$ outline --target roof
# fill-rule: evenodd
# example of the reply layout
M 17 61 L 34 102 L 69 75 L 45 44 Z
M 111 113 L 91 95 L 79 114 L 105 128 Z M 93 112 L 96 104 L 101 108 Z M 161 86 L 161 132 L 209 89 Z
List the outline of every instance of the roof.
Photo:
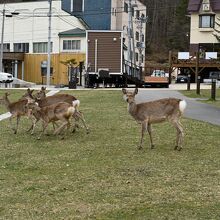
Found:
M 86 30 L 85 30 L 78 28 L 74 28 L 76 29 L 67 30 L 69 31 L 60 32 L 59 35 L 61 37 L 66 37 L 70 36 L 79 37 L 86 36 Z
M 188 7 L 188 12 L 191 13 L 195 12 L 199 12 L 202 2 L 202 0 L 189 0 Z M 211 7 L 213 12 L 215 12 L 220 11 L 220 0 L 209 0 L 210 2 Z

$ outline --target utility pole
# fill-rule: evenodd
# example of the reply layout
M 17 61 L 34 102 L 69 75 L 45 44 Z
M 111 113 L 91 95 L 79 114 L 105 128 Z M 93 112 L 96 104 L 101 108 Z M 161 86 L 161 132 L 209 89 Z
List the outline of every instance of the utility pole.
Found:
M 49 4 L 49 11 L 48 16 L 49 20 L 48 29 L 48 46 L 47 50 L 48 48 L 47 65 L 47 87 L 51 86 L 50 85 L 50 74 L 51 64 L 50 66 L 51 62 L 51 18 L 52 4 L 52 0 L 48 0 Z
M 129 70 L 128 75 L 132 75 L 132 67 L 133 67 L 132 62 L 132 50 L 131 52 L 132 45 L 131 47 L 132 43 L 131 45 L 132 31 L 132 13 L 131 0 L 129 0 L 128 5 L 128 57 L 129 65 L 131 68 L 129 68 Z
M 3 15 L 2 20 L 2 27 L 1 40 L 1 44 L 0 59 L 0 70 L 2 73 L 3 67 L 3 63 L 2 65 L 3 59 L 3 55 L 4 41 L 4 30 L 5 16 L 5 3 L 3 7 L 2 17 Z

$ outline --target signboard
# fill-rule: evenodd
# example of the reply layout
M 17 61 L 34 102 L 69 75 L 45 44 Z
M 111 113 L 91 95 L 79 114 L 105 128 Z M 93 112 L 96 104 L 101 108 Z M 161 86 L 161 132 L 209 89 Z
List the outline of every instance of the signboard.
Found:
M 217 52 L 207 52 L 205 53 L 206 57 L 204 58 L 209 59 L 217 59 Z
M 190 55 L 189 52 L 178 52 L 178 59 L 182 60 L 181 59 L 187 60 L 185 59 L 189 59 Z

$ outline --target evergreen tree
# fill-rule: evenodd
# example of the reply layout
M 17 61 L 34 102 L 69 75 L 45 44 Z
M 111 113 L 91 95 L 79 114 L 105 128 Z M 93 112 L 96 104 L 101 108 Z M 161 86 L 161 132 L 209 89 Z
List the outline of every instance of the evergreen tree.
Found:
M 187 12 L 188 0 L 181 0 L 177 7 L 176 12 L 169 29 L 168 31 L 167 46 L 170 50 L 184 51 L 188 50 L 189 44 L 190 23 L 190 19 L 187 15 Z

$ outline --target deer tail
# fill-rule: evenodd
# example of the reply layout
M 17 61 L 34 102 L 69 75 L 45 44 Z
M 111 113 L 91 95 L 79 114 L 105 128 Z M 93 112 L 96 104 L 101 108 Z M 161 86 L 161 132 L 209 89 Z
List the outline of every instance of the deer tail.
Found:
M 187 106 L 187 104 L 185 100 L 181 100 L 179 103 L 179 109 L 182 114 L 185 110 Z
M 80 104 L 80 101 L 78 100 L 74 100 L 72 103 L 73 107 L 78 108 Z

